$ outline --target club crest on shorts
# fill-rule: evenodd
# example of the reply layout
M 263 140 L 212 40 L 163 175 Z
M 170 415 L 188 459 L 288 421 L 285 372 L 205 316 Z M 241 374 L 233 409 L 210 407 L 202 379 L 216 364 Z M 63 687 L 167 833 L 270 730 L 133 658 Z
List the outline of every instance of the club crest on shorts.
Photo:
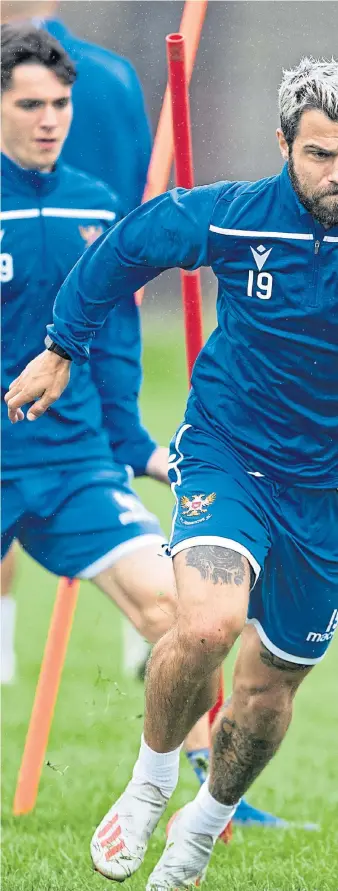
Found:
M 202 522 L 211 517 L 211 513 L 209 511 L 209 506 L 216 500 L 216 493 L 214 492 L 208 495 L 198 494 L 194 495 L 190 498 L 186 496 L 182 496 L 180 499 L 180 503 L 182 511 L 181 516 L 183 523 L 188 524 L 196 522 Z
M 87 226 L 79 226 L 79 231 L 81 236 L 85 242 L 87 247 L 91 246 L 103 232 L 103 227 L 99 225 L 95 226 L 96 225 L 91 225 Z

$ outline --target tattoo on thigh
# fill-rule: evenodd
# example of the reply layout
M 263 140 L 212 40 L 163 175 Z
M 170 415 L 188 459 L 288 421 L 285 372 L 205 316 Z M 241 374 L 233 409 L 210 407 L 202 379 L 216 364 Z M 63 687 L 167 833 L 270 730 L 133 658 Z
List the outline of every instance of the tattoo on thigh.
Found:
M 210 580 L 215 584 L 219 583 L 241 585 L 244 581 L 246 573 L 247 561 L 245 557 L 233 550 L 219 546 L 199 545 L 189 549 L 186 553 L 186 564 L 199 570 L 200 575 L 203 580 Z
M 308 671 L 310 667 L 309 665 L 292 663 L 277 656 L 270 651 L 261 643 L 260 658 L 263 663 L 268 667 L 273 667 L 281 671 L 292 673 Z

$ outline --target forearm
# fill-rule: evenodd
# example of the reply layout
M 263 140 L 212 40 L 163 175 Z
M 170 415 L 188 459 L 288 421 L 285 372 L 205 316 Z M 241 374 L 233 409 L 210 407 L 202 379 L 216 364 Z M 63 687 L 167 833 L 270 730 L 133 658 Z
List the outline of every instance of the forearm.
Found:
M 151 455 L 146 466 L 146 475 L 152 478 L 169 485 L 168 470 L 169 449 L 166 447 L 158 446 Z

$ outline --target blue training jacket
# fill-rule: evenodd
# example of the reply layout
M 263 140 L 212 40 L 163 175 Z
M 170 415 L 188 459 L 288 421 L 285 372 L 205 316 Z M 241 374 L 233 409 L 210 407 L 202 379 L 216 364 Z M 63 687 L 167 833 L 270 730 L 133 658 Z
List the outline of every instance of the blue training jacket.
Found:
M 74 115 L 69 134 L 64 146 L 62 157 L 65 162 L 103 180 L 118 194 L 125 214 L 140 204 L 145 185 L 151 150 L 151 135 L 141 86 L 135 70 L 129 61 L 108 50 L 80 39 L 69 32 L 61 21 L 47 20 L 42 24 L 61 44 L 75 63 L 78 76 L 73 88 Z
M 24 170 L 2 155 L 1 272 L 2 296 L 2 397 L 7 390 L 9 384 L 35 355 L 43 349 L 47 323 L 51 318 L 54 299 L 64 279 L 90 243 L 120 217 L 118 200 L 103 183 L 60 163 L 52 174 L 41 174 L 35 171 Z M 19 476 L 24 469 L 87 459 L 111 459 L 111 448 L 118 463 L 131 465 L 136 475 L 142 474 L 156 444 L 141 425 L 137 401 L 141 383 L 141 346 L 139 313 L 132 292 L 128 292 L 112 312 L 93 343 L 90 363 L 80 367 L 72 366 L 70 384 L 63 396 L 46 414 L 39 424 L 19 423 L 13 426 L 8 420 L 6 406 L 2 398 L 2 466 L 4 474 L 11 477 Z
M 128 290 L 137 288 L 171 266 L 193 269 L 210 264 L 218 280 L 217 325 L 195 363 L 185 420 L 224 441 L 252 473 L 261 473 L 286 486 L 297 485 L 327 488 L 338 487 L 338 225 L 326 231 L 297 200 L 286 165 L 280 175 L 253 183 L 243 182 L 223 182 L 190 190 L 174 189 L 135 210 L 91 247 L 64 284 L 54 306 L 54 322 L 48 333 L 81 364 L 88 359 L 93 333 L 99 330 L 113 304 Z

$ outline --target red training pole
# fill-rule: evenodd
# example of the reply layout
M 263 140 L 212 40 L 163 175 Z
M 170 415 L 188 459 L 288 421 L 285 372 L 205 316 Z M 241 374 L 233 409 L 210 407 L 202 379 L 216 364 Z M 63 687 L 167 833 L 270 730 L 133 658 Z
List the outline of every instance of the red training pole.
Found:
M 192 144 L 189 100 L 187 79 L 185 69 L 185 40 L 183 34 L 171 34 L 166 37 L 170 92 L 171 96 L 174 145 L 175 168 L 177 185 L 187 188 L 192 188 L 194 183 Z M 181 271 L 183 302 L 188 371 L 190 380 L 193 365 L 203 345 L 202 308 L 200 274 L 198 270 L 193 272 Z M 223 674 L 221 670 L 219 694 L 217 701 L 209 713 L 209 723 L 212 724 L 224 701 Z
M 147 182 L 143 198 L 143 202 L 150 200 L 167 189 L 173 158 L 173 139 L 171 106 L 169 92 L 169 86 L 167 85 L 160 114 L 148 171 Z M 186 0 L 178 32 L 185 38 L 185 56 L 186 78 L 189 86 L 208 5 L 208 0 Z
M 148 170 L 147 181 L 142 200 L 145 202 L 155 197 L 167 189 L 172 164 L 174 148 L 173 141 L 171 105 L 169 84 L 167 84 L 154 142 Z M 207 10 L 208 0 L 186 0 L 179 28 L 180 33 L 185 39 L 185 60 L 187 85 L 190 83 L 203 26 Z M 135 295 L 137 305 L 141 305 L 145 288 L 141 288 Z
M 181 34 L 171 34 L 166 37 L 169 83 L 171 100 L 174 146 L 175 171 L 177 185 L 188 189 L 193 187 L 194 182 L 190 113 L 187 79 L 185 65 L 185 37 Z M 191 272 L 181 271 L 181 276 L 188 374 L 190 379 L 193 365 L 203 345 L 202 306 L 200 271 Z

